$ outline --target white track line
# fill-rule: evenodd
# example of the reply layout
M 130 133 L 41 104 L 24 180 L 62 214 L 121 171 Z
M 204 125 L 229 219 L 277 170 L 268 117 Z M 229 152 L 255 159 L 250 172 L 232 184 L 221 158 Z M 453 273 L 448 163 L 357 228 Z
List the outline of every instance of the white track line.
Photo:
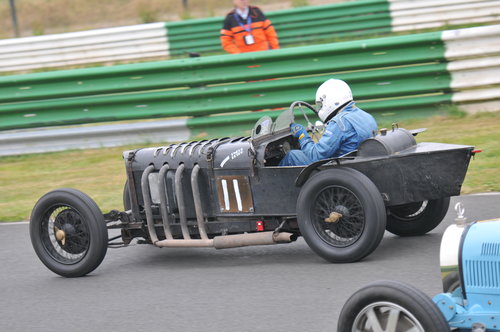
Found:
M 25 225 L 29 224 L 29 221 L 20 221 L 18 222 L 0 222 L 0 226 L 15 225 Z

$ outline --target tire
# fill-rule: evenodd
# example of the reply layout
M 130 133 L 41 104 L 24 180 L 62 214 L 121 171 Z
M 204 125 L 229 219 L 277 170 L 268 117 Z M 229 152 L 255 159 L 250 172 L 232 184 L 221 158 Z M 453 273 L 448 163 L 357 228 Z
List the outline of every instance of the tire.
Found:
M 37 202 L 32 212 L 30 222 L 30 236 L 33 247 L 40 260 L 52 271 L 64 277 L 78 277 L 86 275 L 98 267 L 104 258 L 107 250 L 108 238 L 107 230 L 103 215 L 96 203 L 87 195 L 77 190 L 68 188 L 62 188 L 47 193 Z
M 355 262 L 367 256 L 377 248 L 384 234 L 386 223 L 386 211 L 381 195 L 373 182 L 363 174 L 353 169 L 340 167 L 333 169 L 323 170 L 311 177 L 304 185 L 299 194 L 297 204 L 297 216 L 300 232 L 311 249 L 326 260 L 335 263 Z M 340 214 L 332 217 L 333 212 Z
M 391 281 L 379 281 L 366 286 L 355 293 L 349 298 L 342 308 L 339 319 L 337 331 L 342 332 L 354 332 L 389 331 L 395 332 L 400 331 L 439 332 L 450 331 L 449 325 L 441 312 L 431 299 L 421 291 L 409 285 L 403 283 Z M 396 318 L 392 321 L 396 325 L 388 326 L 389 317 Z M 377 322 L 381 329 L 372 328 L 373 325 L 377 326 Z
M 440 199 L 425 201 L 390 207 L 387 219 L 387 231 L 400 236 L 416 236 L 423 235 L 437 227 L 444 218 L 448 210 L 450 202 L 450 197 L 446 197 Z
M 456 271 L 449 273 L 443 280 L 443 289 L 444 293 L 453 293 L 457 288 L 461 287 L 460 277 L 458 271 Z
M 128 179 L 125 183 L 123 191 L 123 197 L 122 195 L 124 210 L 126 211 L 131 210 L 131 205 L 132 207 L 130 193 L 128 182 L 129 184 Z

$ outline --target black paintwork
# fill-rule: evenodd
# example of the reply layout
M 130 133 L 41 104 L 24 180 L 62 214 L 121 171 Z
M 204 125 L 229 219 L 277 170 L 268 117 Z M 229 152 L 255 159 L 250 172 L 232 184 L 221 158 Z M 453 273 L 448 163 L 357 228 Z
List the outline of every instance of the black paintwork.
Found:
M 473 147 L 438 143 L 416 143 L 411 132 L 401 129 L 394 129 L 383 135 L 379 135 L 362 143 L 357 151 L 344 157 L 318 162 L 306 167 L 278 167 L 277 163 L 285 155 L 283 149 L 300 147 L 286 129 L 254 137 L 225 138 L 207 141 L 181 143 L 164 147 L 140 149 L 132 152 L 133 160 L 126 163 L 129 176 L 129 183 L 133 183 L 135 188 L 130 187 L 131 194 L 137 197 L 136 222 L 144 223 L 143 237 L 148 238 L 141 189 L 141 175 L 146 167 L 153 164 L 156 172 L 167 163 L 171 169 L 167 172 L 167 196 L 170 207 L 169 213 L 174 214 L 177 224 L 179 219 L 175 196 L 174 174 L 181 162 L 185 167 L 183 185 L 186 214 L 191 233 L 196 235 L 196 217 L 190 180 L 191 171 L 197 163 L 201 168 L 199 181 L 201 201 L 209 235 L 255 231 L 255 221 L 265 220 L 267 227 L 273 227 L 286 218 L 293 221 L 296 216 L 296 203 L 301 187 L 314 172 L 340 167 L 354 168 L 372 180 L 379 190 L 387 206 L 458 195 L 472 155 Z M 244 176 L 249 180 L 254 210 L 242 212 L 235 211 L 231 212 L 223 211 L 224 203 L 219 200 L 216 177 Z M 154 219 L 160 224 L 161 218 L 158 207 L 153 204 Z M 180 228 L 175 223 L 171 229 L 175 237 L 180 236 Z M 284 227 L 298 233 L 295 223 L 289 222 Z M 158 223 L 158 233 L 161 239 L 163 233 Z

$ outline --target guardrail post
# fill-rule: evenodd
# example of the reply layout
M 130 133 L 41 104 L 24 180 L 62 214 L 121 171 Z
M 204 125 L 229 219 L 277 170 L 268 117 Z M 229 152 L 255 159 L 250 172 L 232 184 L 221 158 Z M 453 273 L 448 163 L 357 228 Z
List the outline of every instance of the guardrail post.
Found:
M 15 4 L 15 0 L 9 0 L 10 4 L 11 14 L 13 25 L 14 30 L 15 34 L 15 37 L 19 37 L 19 30 L 18 25 L 17 14 Z

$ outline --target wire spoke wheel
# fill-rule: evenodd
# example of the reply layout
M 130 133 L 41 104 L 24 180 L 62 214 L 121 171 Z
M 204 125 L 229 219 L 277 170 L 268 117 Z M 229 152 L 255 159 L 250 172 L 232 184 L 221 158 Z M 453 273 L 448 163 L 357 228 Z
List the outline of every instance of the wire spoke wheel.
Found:
M 437 227 L 444 218 L 448 209 L 450 200 L 449 196 L 444 198 L 410 203 L 402 205 L 394 206 L 389 207 L 389 214 L 387 220 L 387 230 L 392 233 L 401 236 L 413 236 L 422 235 Z
M 30 222 L 30 237 L 34 250 L 44 265 L 55 273 L 65 277 L 77 277 L 85 275 L 97 268 L 104 258 L 107 250 L 108 236 L 106 225 L 103 215 L 96 203 L 87 195 L 77 190 L 68 188 L 62 188 L 47 193 L 37 202 L 32 212 Z
M 358 240 L 364 228 L 364 221 L 365 217 L 363 208 L 359 200 L 355 194 L 347 188 L 340 186 L 331 186 L 323 189 L 317 196 L 315 205 L 311 212 L 314 227 L 322 239 L 333 246 L 340 247 L 344 247 L 350 245 Z
M 361 312 L 356 316 L 352 332 L 425 332 L 421 324 L 408 310 L 394 303 L 388 302 L 378 302 L 369 305 L 361 310 Z
M 409 204 L 398 206 L 391 208 L 391 215 L 395 218 L 402 221 L 412 221 L 417 219 L 425 210 L 428 204 L 428 201 L 423 201 L 421 202 L 411 203 Z
M 41 239 L 44 246 L 53 259 L 63 264 L 74 264 L 80 261 L 88 251 L 90 244 L 90 237 L 88 228 L 82 221 L 82 217 L 73 207 L 65 205 L 56 205 L 48 210 L 40 224 L 41 230 Z
M 386 224 L 386 211 L 381 195 L 374 183 L 367 177 L 359 171 L 345 167 L 337 167 L 323 170 L 313 176 L 305 183 L 300 192 L 297 202 L 297 218 L 301 234 L 311 249 L 330 262 L 341 263 L 358 261 L 374 251 L 382 239 Z

